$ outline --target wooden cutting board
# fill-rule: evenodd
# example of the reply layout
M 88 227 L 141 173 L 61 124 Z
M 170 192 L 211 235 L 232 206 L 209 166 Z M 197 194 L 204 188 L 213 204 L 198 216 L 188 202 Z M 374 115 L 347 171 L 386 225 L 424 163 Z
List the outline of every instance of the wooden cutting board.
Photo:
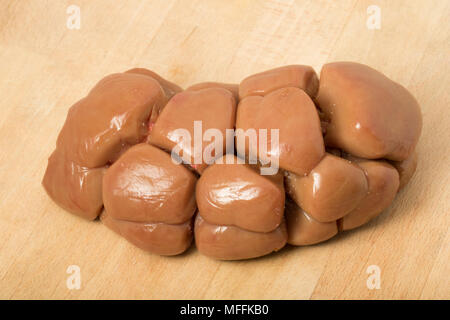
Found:
M 0 298 L 57 298 L 80 299 L 103 298 L 271 299 L 362 298 L 450 298 L 449 268 L 450 128 L 449 114 L 450 54 L 450 2 L 413 0 L 391 1 L 363 0 L 324 1 L 176 0 L 90 1 L 21 1 L 5 0 L 0 3 L 0 277 Z M 137 66 L 148 68 L 185 87 L 202 80 L 238 82 L 247 75 L 277 66 L 289 64 L 310 64 L 318 71 L 325 62 L 350 59 L 368 64 L 404 85 L 416 96 L 422 107 L 424 120 L 423 133 L 418 147 L 419 165 L 414 179 L 398 196 L 389 210 L 372 222 L 358 230 L 344 233 L 323 244 L 307 247 L 288 247 L 280 252 L 260 259 L 238 262 L 220 262 L 202 256 L 193 248 L 179 257 L 160 257 L 139 250 L 97 222 L 88 222 L 64 212 L 49 199 L 40 184 L 47 162 L 69 107 L 86 93 L 102 76 Z M 70 265 L 80 267 L 81 289 L 71 290 L 66 286 Z M 372 265 L 379 266 L 381 289 L 368 289 L 368 268 Z M 380 29 L 370 29 L 374 21 L 371 5 L 379 6 L 381 21 Z M 80 8 L 80 28 L 76 29 L 75 9 Z

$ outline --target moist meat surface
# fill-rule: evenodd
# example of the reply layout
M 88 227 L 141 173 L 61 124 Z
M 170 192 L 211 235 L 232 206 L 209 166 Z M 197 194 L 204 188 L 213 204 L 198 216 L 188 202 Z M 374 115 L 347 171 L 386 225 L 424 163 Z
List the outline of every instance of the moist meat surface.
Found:
M 238 84 L 206 82 L 196 84 L 185 90 L 150 70 L 137 68 L 104 77 L 86 96 L 71 107 L 57 140 L 55 151 L 51 154 L 42 183 L 50 197 L 64 209 L 87 219 L 100 218 L 103 224 L 143 250 L 160 255 L 176 255 L 186 251 L 194 241 L 200 253 L 216 259 L 233 260 L 256 258 L 282 249 L 287 243 L 296 246 L 313 245 L 330 239 L 339 232 L 356 228 L 370 221 L 389 207 L 400 189 L 412 179 L 419 158 L 415 150 L 422 129 L 422 117 L 418 103 L 406 89 L 370 67 L 353 62 L 336 62 L 323 65 L 320 80 L 312 67 L 300 65 L 286 66 L 251 75 Z M 197 149 L 193 140 L 184 141 L 185 133 L 194 139 L 198 122 L 201 126 L 200 139 L 208 128 L 223 136 L 223 144 L 216 144 L 215 137 L 205 141 Z M 231 129 L 236 129 L 234 137 L 227 134 Z M 175 150 L 179 150 L 178 158 L 172 157 Z M 266 171 L 274 165 L 276 171 Z

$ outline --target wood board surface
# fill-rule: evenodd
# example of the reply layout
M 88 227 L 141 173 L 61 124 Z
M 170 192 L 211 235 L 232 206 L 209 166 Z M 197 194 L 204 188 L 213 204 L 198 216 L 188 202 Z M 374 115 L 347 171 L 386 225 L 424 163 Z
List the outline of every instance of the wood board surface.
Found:
M 0 298 L 61 299 L 286 299 L 377 299 L 388 298 L 411 299 L 450 298 L 449 172 L 450 136 L 449 104 L 450 64 L 450 1 L 401 0 L 397 1 L 355 0 L 330 1 L 170 0 L 94 1 L 82 0 L 60 1 L 2 1 L 0 8 Z M 151 69 L 184 87 L 202 81 L 238 82 L 247 75 L 285 64 L 310 64 L 319 72 L 324 62 L 350 60 L 368 64 L 404 85 L 415 95 L 422 107 L 424 127 L 418 147 L 419 165 L 413 180 L 397 197 L 390 209 L 369 224 L 352 232 L 346 232 L 323 244 L 307 247 L 287 247 L 280 252 L 263 258 L 238 262 L 219 262 L 200 255 L 194 247 L 179 257 L 160 257 L 139 250 L 97 222 L 88 222 L 64 212 L 51 201 L 40 184 L 47 162 L 69 107 L 86 93 L 102 76 L 138 66 Z M 381 289 L 370 290 L 366 284 L 369 265 L 378 265 L 381 273 Z M 81 286 L 79 290 L 69 290 L 66 284 L 70 264 L 80 266 Z M 376 29 L 367 28 L 368 10 L 371 5 L 380 7 L 381 27 Z M 80 29 L 68 29 L 67 20 L 71 17 L 70 4 L 80 7 Z

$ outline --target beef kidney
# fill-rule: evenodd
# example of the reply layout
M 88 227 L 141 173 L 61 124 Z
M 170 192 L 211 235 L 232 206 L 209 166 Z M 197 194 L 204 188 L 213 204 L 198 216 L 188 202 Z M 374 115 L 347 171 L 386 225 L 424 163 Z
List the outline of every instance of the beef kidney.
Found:
M 105 225 L 142 249 L 159 255 L 175 255 L 187 251 L 194 237 L 199 252 L 216 259 L 233 260 L 256 258 L 281 249 L 287 243 L 299 246 L 316 244 L 330 239 L 339 232 L 359 227 L 377 216 L 392 203 L 399 189 L 407 184 L 417 168 L 417 155 L 415 149 L 422 127 L 421 113 L 417 102 L 407 90 L 372 68 L 356 63 L 338 62 L 324 65 L 319 81 L 312 67 L 295 65 L 273 69 L 247 77 L 239 85 L 213 82 L 197 83 L 185 91 L 152 71 L 138 68 L 105 77 L 86 96 L 71 107 L 44 175 L 43 184 L 50 197 L 67 210 L 88 219 L 95 219 L 104 208 L 100 218 Z

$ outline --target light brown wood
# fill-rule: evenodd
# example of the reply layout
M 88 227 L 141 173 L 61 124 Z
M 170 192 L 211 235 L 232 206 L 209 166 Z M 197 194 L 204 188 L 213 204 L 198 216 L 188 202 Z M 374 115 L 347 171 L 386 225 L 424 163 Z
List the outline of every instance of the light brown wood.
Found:
M 236 0 L 232 1 L 144 0 L 122 1 L 73 1 L 81 8 L 81 29 L 70 30 L 66 26 L 68 1 L 5 1 L 0 1 L 0 184 L 0 298 L 61 298 L 77 299 L 108 298 L 213 299 L 256 298 L 274 299 L 361 298 L 450 298 L 449 178 L 450 134 L 449 107 L 450 61 L 450 2 L 413 0 L 271 1 Z M 324 63 L 338 60 L 352 60 L 368 64 L 406 86 L 417 98 L 423 110 L 424 130 L 418 147 L 419 161 L 417 173 L 407 187 L 401 191 L 391 208 L 370 224 L 320 245 L 300 248 L 289 247 L 268 257 L 242 262 L 218 262 L 202 256 L 193 248 L 179 257 L 159 257 L 139 250 L 97 222 L 88 222 L 64 212 L 51 201 L 40 184 L 47 162 L 69 107 L 104 75 L 138 66 L 151 69 L 185 87 L 200 81 L 238 82 L 247 75 L 285 64 L 311 64 L 318 72 Z M 370 30 L 366 27 L 367 7 L 373 3 L 381 8 L 381 30 Z M 81 270 L 81 289 L 69 290 L 66 285 L 68 265 L 78 265 Z M 379 265 L 381 272 L 381 289 L 368 290 L 366 269 L 371 265 Z

